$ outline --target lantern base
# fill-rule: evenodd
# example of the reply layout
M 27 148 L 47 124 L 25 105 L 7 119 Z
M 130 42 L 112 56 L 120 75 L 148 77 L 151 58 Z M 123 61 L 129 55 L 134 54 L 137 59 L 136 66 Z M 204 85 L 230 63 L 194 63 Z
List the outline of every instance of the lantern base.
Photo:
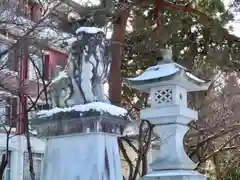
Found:
M 206 178 L 205 176 L 201 174 L 196 171 L 186 170 L 170 170 L 166 171 L 154 171 L 150 172 L 145 176 L 141 179 L 146 180 L 206 180 Z

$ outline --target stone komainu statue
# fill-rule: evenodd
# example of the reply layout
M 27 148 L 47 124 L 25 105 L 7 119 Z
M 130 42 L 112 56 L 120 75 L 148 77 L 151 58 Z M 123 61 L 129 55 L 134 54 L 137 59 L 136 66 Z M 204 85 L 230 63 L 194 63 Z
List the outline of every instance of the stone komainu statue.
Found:
M 76 32 L 77 36 L 77 40 L 73 43 L 70 54 L 68 59 L 68 63 L 64 71 L 60 71 L 57 76 L 50 85 L 50 95 L 53 107 L 66 107 L 79 104 L 83 104 L 96 101 L 103 102 L 108 100 L 105 98 L 103 86 L 106 81 L 109 73 L 111 62 L 110 48 L 110 44 L 106 37 L 105 33 L 100 29 L 92 27 L 80 27 Z

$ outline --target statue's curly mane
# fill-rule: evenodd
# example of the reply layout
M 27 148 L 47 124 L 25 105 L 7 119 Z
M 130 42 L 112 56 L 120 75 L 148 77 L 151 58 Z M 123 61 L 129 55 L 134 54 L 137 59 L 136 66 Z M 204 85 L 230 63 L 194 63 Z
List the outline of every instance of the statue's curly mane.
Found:
M 97 62 L 100 61 L 100 60 L 97 54 L 97 48 L 99 48 L 103 50 L 103 55 L 101 58 L 104 64 L 106 69 L 105 68 L 106 73 L 108 71 L 107 67 L 108 68 L 111 62 L 110 58 L 109 57 L 110 53 L 109 42 L 106 38 L 105 34 L 103 32 L 99 32 L 95 34 L 90 34 L 83 32 L 81 34 L 81 39 L 76 41 L 72 44 L 72 56 L 75 57 L 71 59 L 75 61 L 76 62 L 72 62 L 74 65 L 76 67 L 74 68 L 79 70 L 80 67 L 81 69 L 81 64 L 84 58 L 85 61 L 90 61 L 90 57 L 93 56 L 96 60 Z M 78 74 L 73 73 L 76 75 Z
M 77 40 L 72 44 L 71 53 L 68 59 L 68 63 L 65 69 L 61 74 L 65 74 L 64 78 L 59 75 L 51 85 L 52 96 L 56 105 L 61 107 L 65 106 L 66 107 L 75 104 L 82 104 L 95 101 L 105 101 L 103 89 L 103 84 L 107 81 L 107 77 L 109 72 L 111 62 L 110 49 L 110 45 L 108 40 L 103 32 L 94 33 L 90 33 L 80 32 L 77 36 Z
M 85 51 L 85 56 L 86 55 L 90 56 L 96 54 L 96 51 L 98 46 L 102 48 L 106 48 L 107 44 L 109 43 L 106 39 L 105 35 L 103 32 L 99 32 L 95 34 L 90 34 L 83 32 L 81 34 L 81 39 L 76 41 L 72 44 L 72 55 L 74 56 L 78 56 L 82 57 L 84 54 L 83 54 Z M 109 55 L 108 54 L 107 50 L 105 53 L 106 53 L 105 56 Z M 94 41 L 94 45 L 93 43 Z

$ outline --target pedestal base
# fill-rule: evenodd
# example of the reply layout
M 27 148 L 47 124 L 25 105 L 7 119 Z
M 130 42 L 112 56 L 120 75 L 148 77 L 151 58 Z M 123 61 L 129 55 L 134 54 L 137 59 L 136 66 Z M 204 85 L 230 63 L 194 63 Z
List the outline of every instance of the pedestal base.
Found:
M 148 174 L 141 179 L 146 180 L 206 180 L 206 178 L 205 176 L 201 174 L 196 171 L 184 170 L 170 170 L 168 171 L 153 171 Z
M 67 136 L 62 136 L 54 137 L 50 138 L 47 142 L 44 158 L 43 170 L 42 173 L 41 180 L 122 180 L 122 175 L 120 159 L 118 148 L 117 137 L 110 134 L 102 133 L 91 133 L 87 134 L 78 134 Z

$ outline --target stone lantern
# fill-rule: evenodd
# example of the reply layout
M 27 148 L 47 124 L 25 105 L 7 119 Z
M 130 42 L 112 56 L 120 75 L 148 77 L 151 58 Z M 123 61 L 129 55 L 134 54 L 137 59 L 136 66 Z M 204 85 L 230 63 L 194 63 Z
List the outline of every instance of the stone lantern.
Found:
M 172 60 L 172 50 L 163 50 L 163 60 L 156 65 L 148 68 L 140 75 L 136 77 L 126 79 L 126 83 L 130 86 L 143 92 L 149 93 L 150 103 L 150 107 L 140 111 L 140 118 L 149 120 L 151 123 L 156 125 L 154 131 L 160 138 L 160 150 L 158 151 L 156 159 L 150 164 L 152 171 L 143 178 L 145 180 L 178 180 L 182 179 L 195 180 L 205 179 L 205 176 L 202 175 L 195 171 L 196 165 L 187 155 L 184 149 L 183 140 L 186 133 L 189 129 L 187 125 L 190 121 L 198 119 L 198 113 L 195 111 L 187 107 L 187 93 L 194 91 L 203 91 L 208 89 L 210 82 L 207 82 L 196 77 L 185 68 Z

